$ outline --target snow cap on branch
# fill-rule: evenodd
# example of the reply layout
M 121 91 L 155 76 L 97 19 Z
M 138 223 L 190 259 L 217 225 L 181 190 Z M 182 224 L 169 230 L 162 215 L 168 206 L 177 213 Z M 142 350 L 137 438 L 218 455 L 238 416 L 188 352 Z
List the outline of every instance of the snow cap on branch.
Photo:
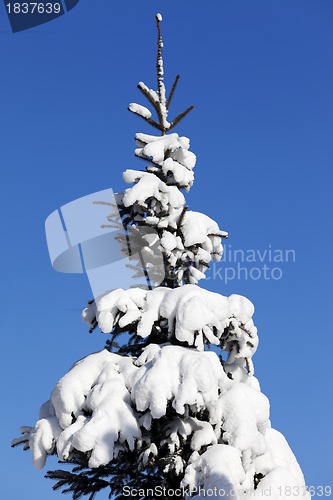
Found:
M 29 427 L 24 428 L 25 438 L 33 452 L 34 465 L 39 468 L 44 466 L 47 455 L 56 451 L 60 460 L 68 460 L 77 451 L 89 454 L 89 467 L 94 468 L 107 464 L 124 448 L 134 449 L 135 445 L 145 446 L 144 442 L 140 440 L 144 429 L 149 430 L 153 420 L 166 416 L 170 404 L 178 416 L 187 415 L 192 449 L 199 451 L 202 446 L 216 442 L 214 435 L 219 434 L 221 422 L 231 435 L 250 448 L 258 430 L 263 433 L 265 428 L 261 425 L 268 416 L 264 396 L 245 384 L 231 381 L 225 373 L 216 354 L 212 352 L 200 352 L 184 347 L 168 345 L 162 347 L 150 344 L 139 359 L 128 356 L 124 357 L 104 350 L 88 356 L 77 362 L 65 376 L 56 384 L 49 401 L 42 406 L 39 420 L 33 428 Z M 251 408 L 247 410 L 251 418 L 245 428 L 243 421 L 235 420 L 233 408 L 238 404 L 230 391 L 243 388 L 243 402 L 247 397 Z M 189 412 L 195 413 L 207 411 L 210 416 L 210 422 L 199 422 L 188 417 Z M 171 434 L 165 433 L 159 440 L 167 439 Z M 155 443 L 158 450 L 161 444 Z M 223 399 L 230 393 L 229 399 Z
M 304 487 L 304 479 L 296 460 L 282 435 L 270 428 L 268 400 L 261 392 L 244 383 L 232 381 L 226 375 L 216 354 L 212 352 L 200 352 L 184 347 L 168 345 L 162 347 L 151 343 L 138 359 L 129 356 L 125 357 L 104 350 L 82 359 L 56 384 L 49 401 L 42 406 L 39 419 L 34 427 L 23 427 L 24 436 L 13 443 L 25 442 L 32 449 L 35 467 L 42 468 L 48 455 L 57 453 L 59 460 L 70 460 L 79 452 L 87 454 L 89 459 L 89 467 L 96 470 L 116 458 L 121 451 L 128 449 L 138 451 L 143 467 L 151 459 L 158 459 L 167 452 L 175 458 L 165 466 L 182 478 L 181 487 L 193 490 L 198 487 L 234 490 L 241 500 L 247 500 L 254 492 L 253 475 L 260 474 L 265 478 L 259 488 L 270 487 L 278 488 L 279 484 L 292 484 L 296 487 Z M 188 443 L 190 454 L 188 461 L 184 462 L 179 453 L 184 443 Z M 157 423 L 162 430 L 158 433 L 150 432 Z M 207 412 L 207 417 L 202 420 L 203 412 Z
M 248 372 L 253 374 L 251 359 L 258 346 L 258 339 L 257 330 L 252 321 L 254 310 L 253 304 L 246 298 L 238 295 L 233 295 L 226 297 L 191 284 L 173 289 L 165 287 L 158 287 L 150 291 L 134 288 L 127 291 L 120 289 L 107 293 L 88 306 L 83 312 L 83 320 L 92 326 L 96 320 L 103 333 L 110 333 L 118 326 L 125 328 L 135 323 L 137 335 L 145 339 L 159 331 L 161 340 L 165 339 L 169 341 L 175 340 L 190 346 L 194 346 L 199 350 L 203 350 L 205 344 L 219 345 L 222 350 L 229 353 L 224 370 L 235 378 L 242 377 L 243 370 L 242 366 L 246 363 Z

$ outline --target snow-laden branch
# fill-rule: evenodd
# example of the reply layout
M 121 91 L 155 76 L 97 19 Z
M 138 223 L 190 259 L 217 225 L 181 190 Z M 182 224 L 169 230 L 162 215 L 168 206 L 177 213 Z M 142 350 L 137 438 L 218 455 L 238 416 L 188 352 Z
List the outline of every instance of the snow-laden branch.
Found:
M 126 214 L 127 226 L 138 227 L 146 226 L 156 228 L 161 242 L 160 248 L 164 257 L 164 268 L 165 282 L 161 283 L 170 286 L 179 286 L 183 284 L 195 284 L 204 277 L 211 260 L 220 261 L 223 250 L 221 240 L 228 235 L 225 231 L 221 231 L 217 223 L 209 217 L 200 213 L 187 210 L 184 197 L 179 188 L 189 189 L 194 181 L 193 171 L 196 161 L 196 155 L 189 150 L 190 140 L 175 133 L 160 137 L 139 133 L 136 136 L 137 147 L 135 151 L 136 156 L 150 162 L 145 171 L 131 170 L 126 170 L 123 175 L 124 181 L 135 185 L 125 190 L 121 204 L 121 209 Z M 151 270 L 158 276 L 162 275 L 160 270 Z
M 239 492 L 239 499 L 247 500 L 247 495 L 254 494 L 253 475 L 258 474 L 266 478 L 261 487 L 277 486 L 280 480 L 301 487 L 305 484 L 296 460 L 282 436 L 270 429 L 268 400 L 257 387 L 252 386 L 250 377 L 246 383 L 229 380 L 216 354 L 212 352 L 200 352 L 184 347 L 169 345 L 149 345 L 139 358 L 121 356 L 104 350 L 82 359 L 56 384 L 49 401 L 42 406 L 39 419 L 34 427 L 23 428 L 24 437 L 14 441 L 13 446 L 23 442 L 32 450 L 35 467 L 43 468 L 47 456 L 55 453 L 61 461 L 69 461 L 79 452 L 87 455 L 89 468 L 98 468 L 108 464 L 124 450 L 134 450 L 139 454 L 142 465 L 165 456 L 166 452 L 175 458 L 166 465 L 176 475 L 183 476 L 182 484 L 183 488 L 218 487 Z M 187 463 L 179 452 L 186 442 L 190 455 Z M 157 426 L 161 431 L 156 433 L 151 430 Z M 203 413 L 207 411 L 207 417 L 202 420 Z
M 246 298 L 238 295 L 232 295 L 228 297 L 202 289 L 195 285 L 186 285 L 173 289 L 165 287 L 159 287 L 149 291 L 135 288 L 128 290 L 117 289 L 104 295 L 88 306 L 83 312 L 83 320 L 91 326 L 96 320 L 103 333 L 110 333 L 119 326 L 124 329 L 135 325 L 136 334 L 140 337 L 146 339 L 154 332 L 155 337 L 157 331 L 163 332 L 167 329 L 167 339 L 176 341 L 203 350 L 205 344 L 212 344 L 220 346 L 222 350 L 228 352 L 229 356 L 225 364 L 225 371 L 236 379 L 242 380 L 244 376 L 244 365 L 250 374 L 253 374 L 251 359 L 258 346 L 258 339 L 257 330 L 253 323 L 252 317 L 254 312 L 253 304 Z M 161 342 L 166 339 L 161 332 Z

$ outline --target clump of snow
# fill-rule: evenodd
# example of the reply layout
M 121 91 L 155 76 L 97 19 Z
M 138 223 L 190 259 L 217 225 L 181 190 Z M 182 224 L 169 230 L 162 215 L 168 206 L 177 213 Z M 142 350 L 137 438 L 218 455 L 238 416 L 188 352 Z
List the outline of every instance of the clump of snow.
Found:
M 29 433 L 29 445 L 33 454 L 34 465 L 38 468 L 44 467 L 47 455 L 53 452 L 55 447 L 60 460 L 67 460 L 70 456 L 71 451 L 75 449 L 85 453 L 90 452 L 89 467 L 96 467 L 109 463 L 114 457 L 115 442 L 126 443 L 132 450 L 136 439 L 142 434 L 131 405 L 130 396 L 126 385 L 133 373 L 137 369 L 130 358 L 125 358 L 104 350 L 98 353 L 93 354 L 77 362 L 71 369 L 57 384 L 52 392 L 50 401 L 43 405 L 41 418 Z
M 162 20 L 163 19 L 161 14 L 159 13 L 157 13 L 156 16 L 157 19 L 160 23 Z
M 212 234 L 208 230 L 204 231 L 197 222 L 194 216 L 191 227 L 188 223 L 187 212 L 177 232 L 168 229 L 163 232 L 161 240 L 161 245 L 166 261 L 175 275 L 177 282 L 181 285 L 184 280 L 192 284 L 197 284 L 199 280 L 205 278 L 205 272 L 209 266 L 211 260 L 219 261 L 222 255 L 223 249 L 221 242 L 221 236 L 216 236 L 224 232 L 219 230 L 216 223 L 211 218 L 210 221 L 214 226 L 216 233 Z M 184 237 L 183 229 L 184 227 L 187 239 L 186 242 Z M 191 245 L 186 245 L 191 241 Z
M 159 101 L 159 97 L 157 92 L 152 89 L 150 89 L 143 83 L 145 82 L 139 82 L 138 86 L 142 89 L 149 94 L 150 98 L 156 103 L 160 102 Z
M 140 319 L 146 293 L 147 292 L 139 288 L 134 288 L 127 290 L 119 289 L 109 292 L 98 298 L 83 311 L 82 315 L 83 321 L 92 326 L 95 320 L 96 320 L 103 333 L 107 333 L 111 332 L 115 324 L 119 324 L 120 327 L 123 328 Z
M 29 446 L 32 452 L 33 458 L 33 463 L 36 468 L 43 468 L 46 461 L 47 455 L 53 453 L 55 446 L 55 442 L 61 433 L 62 430 L 57 419 L 52 411 L 50 415 L 44 417 L 39 420 L 29 433 Z
M 194 176 L 192 171 L 196 162 L 196 158 L 195 154 L 189 151 L 190 143 L 189 139 L 185 137 L 179 137 L 177 133 L 174 133 L 162 136 L 155 136 L 139 133 L 135 135 L 138 148 L 135 151 L 136 156 L 152 162 L 157 166 L 161 167 L 160 170 L 164 175 L 164 179 L 167 184 L 175 184 L 181 188 L 189 189 L 193 184 Z
M 117 289 L 98 298 L 83 311 L 83 320 L 93 326 L 95 319 L 104 333 L 110 333 L 117 323 L 122 329 L 132 323 L 137 322 L 137 334 L 143 338 L 149 337 L 155 324 L 163 325 L 167 319 L 169 335 L 170 339 L 174 337 L 179 341 L 203 350 L 205 343 L 219 345 L 225 351 L 229 352 L 229 356 L 225 364 L 225 371 L 235 379 L 241 381 L 245 378 L 243 366 L 246 360 L 248 372 L 253 374 L 251 359 L 257 348 L 258 344 L 257 330 L 252 321 L 254 310 L 253 304 L 246 298 L 238 295 L 233 295 L 226 297 L 191 284 L 173 289 L 165 287 L 158 287 L 150 291 L 135 288 L 128 290 Z M 167 235 L 168 244 L 173 246 L 176 240 Z
M 191 211 L 187 211 L 181 225 L 181 229 L 184 237 L 184 244 L 188 247 L 197 244 L 205 244 L 206 248 L 202 247 L 208 251 L 212 251 L 215 250 L 215 253 L 219 253 L 220 245 L 220 237 L 227 235 L 224 231 L 220 231 L 218 225 L 214 220 L 202 213 Z M 207 241 L 207 236 L 218 236 L 218 246 L 214 249 L 214 241 Z
M 137 133 L 135 137 L 137 145 L 135 152 L 137 156 L 150 162 L 145 171 L 127 170 L 122 174 L 126 183 L 135 185 L 125 190 L 121 201 L 126 213 L 130 212 L 129 218 L 131 226 L 150 227 L 159 231 L 165 267 L 165 275 L 179 285 L 188 283 L 195 284 L 203 278 L 211 260 L 220 261 L 223 251 L 222 238 L 227 236 L 226 232 L 220 230 L 217 223 L 209 217 L 203 214 L 187 210 L 184 197 L 180 190 L 182 188 L 189 190 L 193 183 L 194 179 L 193 169 L 196 162 L 196 155 L 189 150 L 190 142 L 187 137 L 181 137 L 176 133 L 159 136 Z M 151 93 L 150 97 L 154 101 L 159 99 L 159 95 Z M 137 105 L 131 105 L 133 110 L 144 113 Z M 144 86 L 145 92 L 150 90 Z M 157 272 L 157 277 L 162 274 Z
M 251 468 L 244 460 L 244 455 L 236 445 L 217 444 L 210 446 L 203 454 L 193 453 L 186 468 L 181 485 L 188 493 L 185 498 L 190 497 L 197 500 L 206 498 L 206 492 L 210 492 L 210 498 L 230 497 L 236 499 L 243 500 L 258 499 L 267 496 L 276 500 L 283 498 L 295 498 L 306 500 L 310 500 L 311 496 L 306 489 L 303 475 L 297 462 L 289 446 L 282 435 L 277 431 L 271 428 L 266 430 L 264 438 L 267 450 L 264 454 L 255 456 Z M 255 490 L 253 479 L 255 474 L 264 474 Z
M 190 247 L 196 245 L 200 245 L 203 250 L 213 256 L 214 260 L 219 261 L 222 255 L 223 249 L 221 242 L 221 237 L 226 237 L 227 233 L 220 230 L 217 223 L 212 219 L 204 214 L 192 211 L 187 211 L 181 225 L 181 231 L 183 235 L 185 247 Z
M 284 436 L 276 430 L 272 428 L 267 428 L 265 435 L 265 439 L 267 450 L 263 455 L 257 456 L 254 462 L 256 471 L 261 473 L 270 480 L 271 480 L 273 476 L 267 476 L 273 471 L 279 468 L 279 475 L 281 475 L 283 470 L 288 473 L 287 478 L 290 480 L 288 476 L 292 475 L 291 483 L 295 483 L 299 486 L 305 485 L 304 477 L 300 467 L 297 461 Z M 264 487 L 265 483 L 260 484 L 260 494 Z M 310 498 L 309 492 L 306 492 L 305 498 Z M 304 491 L 300 493 L 305 493 Z
M 173 458 L 166 466 L 166 471 L 172 468 L 175 474 L 184 476 L 180 485 L 198 499 L 203 498 L 200 493 L 195 494 L 199 487 L 204 491 L 217 491 L 215 498 L 221 497 L 218 492 L 224 489 L 226 495 L 243 500 L 261 496 L 267 488 L 271 488 L 273 498 L 278 500 L 279 487 L 294 486 L 303 489 L 305 500 L 311 498 L 305 491 L 303 476 L 295 458 L 282 435 L 270 428 L 268 400 L 259 390 L 246 383 L 233 381 L 227 375 L 215 352 L 200 352 L 195 349 L 167 344 L 163 345 L 149 344 L 138 358 L 118 355 L 105 350 L 86 357 L 76 363 L 56 385 L 49 401 L 42 405 L 39 419 L 34 427 L 21 428 L 24 436 L 14 441 L 14 445 L 22 443 L 31 449 L 35 467 L 42 468 L 48 455 L 56 452 L 60 461 L 70 460 L 75 451 L 86 453 L 89 458 L 89 467 L 94 468 L 107 464 L 115 458 L 121 449 L 138 450 L 143 466 L 153 457 L 158 460 L 161 449 L 163 455 L 166 448 Z M 186 463 L 180 452 L 185 442 L 193 453 Z M 148 433 L 156 419 L 164 430 L 159 434 Z M 246 317 L 251 307 L 237 307 L 239 317 Z M 254 477 L 257 473 L 263 477 L 254 491 Z M 174 411 L 170 416 L 170 406 Z
M 130 183 L 136 183 L 133 187 L 126 189 L 122 200 L 125 207 L 132 207 L 132 209 L 137 215 L 135 220 L 140 221 L 145 219 L 148 224 L 148 219 L 147 214 L 150 218 L 150 225 L 160 227 L 166 227 L 170 226 L 176 228 L 180 216 L 185 203 L 184 197 L 176 186 L 169 186 L 155 175 L 151 173 L 132 170 L 126 170 L 123 175 L 125 182 Z
M 135 103 L 131 103 L 128 109 L 132 112 L 147 119 L 151 118 L 152 114 L 149 109 L 141 105 Z
M 119 448 L 125 444 L 132 450 L 141 436 L 140 424 L 142 420 L 138 413 L 149 411 L 150 418 L 146 420 L 146 429 L 152 418 L 158 419 L 166 414 L 168 403 L 171 403 L 178 414 L 183 415 L 187 407 L 195 411 L 205 408 L 212 413 L 216 407 L 220 392 L 227 389 L 231 382 L 226 375 L 215 353 L 200 352 L 182 347 L 169 345 L 163 347 L 150 345 L 146 350 L 146 355 L 139 358 L 123 357 L 105 350 L 88 356 L 75 364 L 70 370 L 56 385 L 48 402 L 42 406 L 40 419 L 33 428 L 24 428 L 32 451 L 35 466 L 39 468 L 44 466 L 47 455 L 56 450 L 60 460 L 68 460 L 74 450 L 90 453 L 89 466 L 93 468 L 109 463 L 116 455 Z M 217 441 L 213 430 L 208 422 L 200 422 L 195 419 L 188 419 L 189 430 L 187 435 L 192 435 L 191 448 L 197 450 Z M 170 444 L 174 437 L 176 427 L 172 427 L 169 432 Z
M 269 497 L 273 500 L 289 499 L 308 500 L 312 499 L 308 491 L 306 491 L 305 483 L 298 483 L 288 469 L 282 467 L 276 466 L 273 470 L 268 473 L 260 482 L 257 489 L 251 492 L 247 492 L 243 495 L 244 500 L 248 500 L 251 498 L 263 498 L 269 491 Z
M 201 448 L 215 444 L 218 441 L 213 427 L 209 422 L 203 421 L 193 417 L 184 418 L 176 417 L 172 419 L 168 425 L 166 433 L 166 438 L 162 440 L 161 445 L 167 444 L 170 452 L 175 453 L 181 446 L 181 442 L 186 440 L 191 435 L 190 444 L 190 448 L 195 451 L 199 451 Z
M 136 408 L 140 411 L 150 410 L 152 417 L 158 419 L 165 415 L 168 402 L 172 401 L 172 406 L 180 416 L 185 413 L 185 406 L 189 406 L 198 411 L 205 408 L 210 412 L 216 407 L 219 393 L 230 381 L 227 377 L 215 353 L 196 351 L 177 346 L 166 346 L 158 350 L 150 362 L 142 366 L 135 375 L 132 393 L 132 399 L 135 403 Z
M 149 335 L 155 322 L 161 319 L 168 319 L 169 333 L 174 334 L 178 341 L 189 343 L 202 350 L 204 341 L 218 345 L 228 326 L 236 321 L 241 325 L 245 323 L 244 330 L 237 330 L 237 338 L 231 329 L 232 339 L 228 342 L 228 335 L 222 339 L 226 349 L 231 348 L 230 344 L 239 346 L 239 352 L 234 354 L 234 358 L 252 357 L 258 344 L 257 337 L 257 331 L 249 317 L 249 312 L 253 307 L 249 300 L 244 297 L 234 295 L 228 298 L 216 293 L 205 290 L 193 285 L 186 285 L 175 289 L 168 289 L 164 287 L 160 287 L 148 292 L 144 304 L 144 308 L 137 329 L 138 335 L 145 337 Z M 249 337 L 247 330 L 251 331 L 253 345 L 252 350 L 246 343 Z M 237 319 L 232 316 L 237 298 L 239 303 Z
M 221 394 L 218 407 L 216 411 L 216 419 L 222 423 L 223 430 L 223 434 L 222 438 L 225 443 L 235 447 L 243 453 L 243 464 L 246 469 L 256 456 L 265 453 L 266 447 L 264 436 L 266 429 L 270 426 L 269 419 L 269 401 L 262 393 L 243 383 L 239 383 L 235 382 L 226 393 Z
M 190 492 L 198 490 L 200 486 L 203 496 L 206 492 L 210 492 L 210 498 L 231 497 L 235 499 L 240 498 L 241 486 L 245 478 L 245 473 L 242 464 L 240 451 L 234 447 L 221 444 L 216 444 L 211 446 L 201 455 L 193 454 L 190 462 L 185 471 L 185 476 L 181 483 L 181 487 Z M 200 494 L 192 496 L 193 499 L 200 499 L 204 497 Z M 224 495 L 218 494 L 224 490 Z M 186 498 L 191 496 L 186 494 Z

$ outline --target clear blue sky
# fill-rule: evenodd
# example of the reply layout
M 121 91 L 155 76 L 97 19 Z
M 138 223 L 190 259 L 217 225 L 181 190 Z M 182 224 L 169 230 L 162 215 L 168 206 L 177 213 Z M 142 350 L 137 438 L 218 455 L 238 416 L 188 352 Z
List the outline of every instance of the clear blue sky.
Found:
M 193 103 L 197 107 L 177 130 L 191 139 L 191 148 L 197 155 L 196 182 L 187 198 L 191 208 L 212 215 L 230 235 L 228 244 L 233 250 L 295 250 L 296 262 L 277 264 L 265 261 L 266 266 L 281 268 L 282 279 L 245 279 L 244 274 L 226 284 L 217 274 L 203 285 L 222 294 L 243 293 L 256 305 L 255 321 L 259 328 L 260 346 L 253 362 L 264 393 L 270 397 L 272 424 L 285 434 L 302 467 L 308 485 L 332 485 L 332 263 L 333 3 L 329 0 L 208 0 L 176 0 L 141 1 L 81 0 L 71 12 L 43 26 L 15 34 L 11 33 L 4 6 L 0 4 L 0 126 L 2 258 L 2 313 L 1 496 L 6 500 L 46 500 L 61 497 L 51 491 L 52 482 L 42 479 L 44 472 L 33 470 L 30 454 L 8 448 L 20 425 L 32 425 L 54 385 L 76 359 L 102 348 L 106 339 L 97 331 L 90 337 L 80 318 L 81 309 L 92 295 L 85 275 L 62 275 L 52 271 L 45 242 L 44 221 L 53 210 L 81 196 L 106 188 L 123 189 L 122 170 L 141 166 L 133 156 L 134 132 L 153 132 L 126 110 L 128 103 L 142 100 L 135 84 L 141 80 L 155 86 L 155 12 L 160 11 L 164 17 L 166 84 L 170 84 L 178 71 L 182 76 L 174 106 L 174 113 Z M 247 263 L 248 272 L 264 263 Z M 236 268 L 237 264 L 229 262 L 224 266 Z

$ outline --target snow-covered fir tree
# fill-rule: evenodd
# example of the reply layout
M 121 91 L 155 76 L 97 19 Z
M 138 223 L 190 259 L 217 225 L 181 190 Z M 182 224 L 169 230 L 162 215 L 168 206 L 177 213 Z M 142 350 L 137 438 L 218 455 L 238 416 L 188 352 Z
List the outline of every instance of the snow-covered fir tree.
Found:
M 223 253 L 222 240 L 227 235 L 211 217 L 188 209 L 183 192 L 190 189 L 194 180 L 195 153 L 191 152 L 189 139 L 170 131 L 191 111 L 192 105 L 171 121 L 168 110 L 179 80 L 177 76 L 168 96 L 165 89 L 160 24 L 163 18 L 157 13 L 158 46 L 157 57 L 157 91 L 140 82 L 137 86 L 156 115 L 140 104 L 130 104 L 129 109 L 157 130 L 157 135 L 137 134 L 135 155 L 146 163 L 145 170 L 125 170 L 124 179 L 130 186 L 117 199 L 120 224 L 112 209 L 108 224 L 122 227 L 123 233 L 120 239 L 124 246 L 132 241 L 133 270 L 144 273 L 148 286 L 111 290 L 91 301 L 83 312 L 83 319 L 93 331 L 98 326 L 104 334 L 110 334 L 105 348 L 78 361 L 55 386 L 48 401 L 42 405 L 37 423 L 32 427 L 22 427 L 22 437 L 14 440 L 13 446 L 22 444 L 32 452 L 34 466 L 43 468 L 48 455 L 57 455 L 59 461 L 73 464 L 72 471 L 64 470 L 49 471 L 46 476 L 57 481 L 54 488 L 71 493 L 73 500 L 85 495 L 92 499 L 96 492 L 105 489 L 110 498 L 128 498 L 132 489 L 139 493 L 136 498 L 209 498 L 231 497 L 242 500 L 261 497 L 267 493 L 274 499 L 308 497 L 301 470 L 283 435 L 271 427 L 268 401 L 255 378 L 252 358 L 258 346 L 257 330 L 252 319 L 254 307 L 247 298 L 237 295 L 225 296 L 202 289 L 198 284 L 212 260 L 219 261 Z M 158 286 L 153 286 L 154 278 L 161 275 L 161 259 L 154 262 L 155 248 L 162 254 L 163 277 Z

